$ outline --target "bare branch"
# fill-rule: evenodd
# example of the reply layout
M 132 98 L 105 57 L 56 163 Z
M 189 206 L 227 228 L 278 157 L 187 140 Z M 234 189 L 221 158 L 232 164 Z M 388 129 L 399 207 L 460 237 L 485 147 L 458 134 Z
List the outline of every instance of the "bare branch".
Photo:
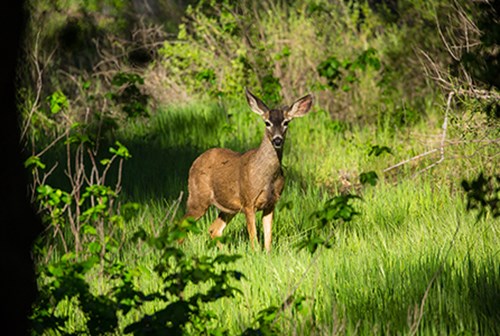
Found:
M 449 246 L 444 255 L 439 266 L 432 276 L 424 293 L 417 312 L 416 313 L 416 320 L 411 326 L 410 335 L 414 336 L 417 332 L 421 322 L 424 312 L 425 305 L 431 289 L 434 283 L 442 271 L 446 260 L 449 253 L 454 245 L 457 236 L 460 228 L 460 223 L 457 217 L 457 225 Z
M 436 14 L 436 26 L 438 30 L 438 32 L 444 45 L 451 57 L 457 61 L 461 60 L 460 59 L 451 49 L 452 49 L 445 38 L 441 29 L 439 21 Z
M 413 176 L 414 177 L 419 174 L 431 169 L 439 164 L 444 161 L 445 157 L 445 152 L 444 150 L 447 131 L 448 125 L 448 117 L 452 100 L 453 96 L 455 95 L 455 91 L 450 91 L 448 95 L 447 103 L 445 113 L 444 120 L 442 126 L 443 131 L 442 133 L 440 146 L 439 150 L 440 154 L 440 156 L 439 160 L 430 165 L 423 169 L 415 173 Z
M 39 30 L 36 35 L 34 49 L 33 47 L 33 52 L 30 58 L 32 61 L 36 74 L 36 81 L 35 85 L 36 89 L 35 97 L 28 114 L 24 122 L 23 128 L 21 134 L 21 139 L 25 139 L 32 119 L 35 112 L 39 107 L 43 85 L 43 73 L 46 65 L 50 63 L 54 54 L 57 49 L 53 49 L 43 64 L 41 65 L 40 55 L 40 51 L 39 42 L 41 32 Z
M 412 161 L 417 160 L 426 156 L 437 152 L 439 150 L 437 149 L 436 148 L 431 150 L 415 156 L 408 159 L 400 162 L 383 170 L 384 173 L 399 167 Z

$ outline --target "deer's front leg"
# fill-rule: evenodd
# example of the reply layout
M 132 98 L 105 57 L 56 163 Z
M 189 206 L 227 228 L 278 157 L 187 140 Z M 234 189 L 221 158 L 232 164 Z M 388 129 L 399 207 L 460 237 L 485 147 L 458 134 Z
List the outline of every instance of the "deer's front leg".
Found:
M 256 235 L 255 213 L 255 209 L 246 209 L 244 212 L 246 217 L 247 227 L 248 232 L 250 239 L 250 243 L 252 250 L 255 250 L 254 241 L 255 240 L 258 244 L 258 241 Z
M 263 210 L 263 214 L 262 218 L 264 233 L 264 242 L 265 248 L 267 252 L 270 252 L 271 248 L 272 234 L 272 224 L 274 211 L 274 207 L 270 207 L 272 208 L 267 208 Z

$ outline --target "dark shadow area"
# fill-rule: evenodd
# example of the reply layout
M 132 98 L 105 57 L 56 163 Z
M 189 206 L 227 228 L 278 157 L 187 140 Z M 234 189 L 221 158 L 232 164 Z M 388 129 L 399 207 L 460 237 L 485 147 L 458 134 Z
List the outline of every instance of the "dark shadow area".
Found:
M 442 333 L 447 334 L 459 334 L 466 330 L 468 334 L 489 335 L 498 335 L 500 331 L 500 268 L 498 262 L 491 258 L 478 263 L 466 258 L 462 261 L 446 263 L 432 284 L 424 305 L 424 312 L 418 330 L 424 334 Z M 436 272 L 441 266 L 437 258 L 431 256 L 411 265 L 397 265 L 387 266 L 384 278 L 379 276 L 378 265 L 374 265 L 374 278 L 365 280 L 363 288 L 350 288 L 348 293 L 341 289 L 336 288 L 336 284 L 332 282 L 330 295 L 336 307 L 329 306 L 321 315 L 330 318 L 333 310 L 342 311 L 348 325 L 355 326 L 359 323 L 359 331 L 373 331 L 375 324 L 385 320 L 385 325 L 377 325 L 377 331 L 381 334 L 398 332 L 406 333 L 416 321 L 424 293 Z M 340 278 L 340 274 L 333 278 Z
M 2 164 L 0 165 L 3 199 L 0 203 L 2 218 L 2 229 L 0 246 L 1 250 L 1 265 L 3 285 L 0 292 L 1 310 L 1 325 L 11 335 L 29 335 L 29 330 L 28 316 L 36 296 L 36 284 L 33 261 L 31 256 L 32 246 L 35 239 L 41 231 L 41 222 L 36 216 L 27 198 L 27 175 L 23 166 L 24 156 L 19 145 L 20 133 L 18 122 L 19 118 L 19 112 L 16 107 L 16 69 L 19 52 L 20 42 L 25 25 L 26 16 L 23 10 L 24 1 L 18 1 L 11 3 L 3 3 L 0 12 L 9 17 L 1 20 L 1 31 L 7 32 L 2 40 L 3 58 L 0 79 L 0 91 L 3 110 L 1 114 L 0 131 L 0 136 L 2 147 Z
M 145 202 L 152 199 L 173 201 L 178 198 L 181 191 L 186 193 L 189 169 L 196 157 L 206 150 L 212 147 L 217 147 L 218 141 L 217 135 L 226 122 L 224 112 L 215 105 L 211 108 L 210 113 L 198 114 L 194 110 L 179 108 L 158 112 L 140 125 L 133 125 L 134 130 L 126 133 L 105 134 L 99 143 L 99 152 L 96 158 L 98 169 L 105 170 L 99 161 L 112 156 L 109 151 L 109 147 L 116 147 L 115 141 L 122 143 L 129 151 L 131 158 L 124 161 L 121 179 L 122 191 L 122 196 L 126 201 Z M 46 165 L 44 172 L 49 171 L 57 162 L 57 166 L 47 179 L 46 183 L 52 186 L 69 192 L 71 188 L 66 172 L 67 168 L 67 149 L 63 139 L 40 158 Z M 109 170 L 106 180 L 106 186 L 115 187 L 118 176 L 118 165 L 116 161 Z M 88 176 L 93 165 L 86 153 L 84 159 L 84 165 Z M 86 135 L 95 142 L 97 131 L 90 127 Z M 71 161 L 74 165 L 74 152 L 78 144 L 72 144 Z M 43 144 L 38 150 L 43 150 Z M 188 195 L 184 194 L 184 201 Z M 131 119 L 130 124 L 134 124 Z
M 483 265 L 478 265 L 469 259 L 468 264 L 468 273 L 458 280 L 462 282 L 463 287 L 468 294 L 467 298 L 470 305 L 471 311 L 478 319 L 479 334 L 484 335 L 500 335 L 500 266 L 497 258 L 496 262 L 492 257 L 485 261 Z
M 184 203 L 187 196 L 187 184 L 189 169 L 192 163 L 203 150 L 187 146 L 166 148 L 157 143 L 145 141 L 138 139 L 119 140 L 127 147 L 133 158 L 124 161 L 121 179 L 121 196 L 124 201 L 139 202 L 146 202 L 150 200 L 165 200 L 172 201 L 178 198 L 181 192 L 184 192 Z M 45 184 L 68 192 L 72 189 L 68 177 L 65 173 L 67 169 L 67 154 L 65 146 L 57 146 L 43 156 L 42 160 L 47 166 L 46 172 L 57 163 L 57 167 L 46 180 Z M 118 165 L 116 161 L 107 174 L 106 185 L 114 188 L 118 178 Z M 99 154 L 96 158 L 97 162 L 110 156 L 109 147 L 114 147 L 112 142 L 102 146 Z M 93 165 L 86 155 L 84 162 L 86 172 L 89 176 Z M 104 167 L 98 164 L 98 168 L 102 171 Z M 74 164 L 74 153 L 72 153 L 72 164 Z
M 127 199 L 140 202 L 152 199 L 166 199 L 170 201 L 178 198 L 181 191 L 185 193 L 187 189 L 187 183 L 190 167 L 196 157 L 206 150 L 212 147 L 218 147 L 218 141 L 217 136 L 225 123 L 225 112 L 216 105 L 210 107 L 209 115 L 186 109 L 176 109 L 165 111 L 160 111 L 148 121 L 148 125 L 143 134 L 135 134 L 129 138 L 124 137 L 118 140 L 124 144 L 130 151 L 132 158 L 125 163 L 123 174 L 123 191 Z M 188 197 L 184 193 L 184 200 Z
M 203 150 L 192 147 L 178 147 L 164 148 L 155 144 L 130 141 L 124 143 L 129 149 L 134 157 L 124 164 L 123 179 L 123 192 L 126 198 L 132 201 L 141 202 L 153 199 L 166 199 L 170 201 L 178 198 L 181 192 L 184 192 L 184 202 L 187 196 L 187 185 L 189 170 L 192 163 Z

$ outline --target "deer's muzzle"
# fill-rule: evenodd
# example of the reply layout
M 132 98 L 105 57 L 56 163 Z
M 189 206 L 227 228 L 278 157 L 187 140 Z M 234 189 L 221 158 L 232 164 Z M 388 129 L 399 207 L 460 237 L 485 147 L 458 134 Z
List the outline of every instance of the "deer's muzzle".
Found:
M 281 148 L 284 142 L 284 141 L 283 137 L 279 136 L 274 136 L 272 140 L 272 143 L 275 148 Z

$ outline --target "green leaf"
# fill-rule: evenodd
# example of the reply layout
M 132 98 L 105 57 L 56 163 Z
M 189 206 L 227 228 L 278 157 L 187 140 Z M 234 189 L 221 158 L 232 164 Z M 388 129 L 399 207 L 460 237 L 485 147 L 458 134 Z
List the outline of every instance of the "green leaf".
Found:
M 84 134 L 74 134 L 70 136 L 65 140 L 65 144 L 70 144 L 77 143 L 81 144 L 90 143 L 91 145 L 92 141 L 88 135 Z
M 47 185 L 41 185 L 36 188 L 37 192 L 40 196 L 47 196 L 52 193 L 53 190 L 51 186 Z
M 345 84 L 344 84 L 341 89 L 345 92 L 351 91 L 349 90 L 351 89 L 349 85 Z
M 319 220 L 322 226 L 325 226 L 333 221 L 341 219 L 346 222 L 351 221 L 354 216 L 358 214 L 350 203 L 351 200 L 356 199 L 362 199 L 356 195 L 341 195 L 335 197 L 331 199 L 326 202 L 322 209 L 315 211 L 312 215 L 312 217 Z
M 87 225 L 83 225 L 83 233 L 86 234 L 93 235 L 97 235 L 97 231 L 96 228 L 90 225 L 86 224 Z
M 348 74 L 345 78 L 345 80 L 349 83 L 353 83 L 358 81 L 358 79 L 354 73 L 350 73 L 352 74 Z
M 88 259 L 80 263 L 80 265 L 82 268 L 82 273 L 84 274 L 90 270 L 95 265 L 99 263 L 100 259 L 98 256 L 94 255 L 88 257 Z M 95 248 L 94 246 L 93 248 Z
M 61 196 L 61 200 L 66 204 L 71 204 L 72 200 L 71 195 L 69 193 L 65 192 L 63 192 Z
M 278 312 L 279 308 L 275 306 L 271 306 L 262 310 L 258 313 L 258 319 L 263 322 L 271 322 L 275 320 L 277 312 Z
M 70 262 L 74 260 L 76 255 L 75 254 L 74 252 L 70 252 L 66 253 L 62 256 L 61 261 L 66 262 Z
M 274 57 L 275 60 L 280 60 L 286 58 L 288 58 L 291 54 L 291 49 L 287 46 L 285 46 L 281 51 L 277 53 Z
M 377 183 L 378 179 L 378 175 L 373 171 L 368 171 L 370 172 L 364 172 L 360 174 L 359 179 L 360 177 L 360 182 L 364 185 L 369 184 L 373 186 L 375 186 Z
M 94 253 L 99 253 L 101 250 L 101 245 L 97 242 L 92 242 L 88 244 L 88 248 L 89 252 Z
M 112 85 L 117 86 L 121 86 L 125 84 L 131 85 L 136 84 L 144 84 L 144 79 L 140 76 L 138 74 L 119 72 L 112 79 Z
M 41 161 L 40 157 L 36 156 L 31 156 L 24 162 L 24 166 L 25 168 L 32 167 L 32 169 L 38 168 L 43 169 L 45 169 L 46 165 Z
M 56 91 L 51 95 L 47 97 L 47 101 L 49 102 L 50 110 L 52 114 L 55 114 L 59 112 L 64 108 L 66 108 L 70 105 L 67 98 L 62 91 L 58 90 L 59 91 Z
M 214 264 L 217 263 L 222 264 L 226 264 L 234 262 L 237 260 L 242 258 L 242 256 L 240 255 L 219 255 L 213 260 Z
M 392 154 L 392 149 L 386 146 L 373 145 L 373 147 L 372 145 L 368 154 L 369 156 L 374 155 L 378 157 L 384 153 Z
M 61 266 L 62 265 L 56 264 L 49 264 L 47 268 L 48 272 L 53 276 L 57 277 L 61 277 L 63 274 L 63 270 Z
M 114 154 L 125 159 L 128 159 L 132 157 L 129 152 L 127 148 L 122 144 L 118 141 L 116 141 L 115 144 L 118 147 L 116 148 L 110 147 L 109 149 L 110 153 Z
M 326 78 L 328 85 L 331 89 L 335 89 L 337 86 L 336 81 L 340 79 L 341 75 L 341 70 L 340 72 L 341 65 L 340 61 L 334 56 L 329 56 L 326 60 L 322 62 L 318 65 L 317 70 L 320 76 Z
M 90 81 L 86 81 L 82 83 L 82 87 L 84 90 L 88 90 L 90 88 L 91 84 L 91 82 Z

